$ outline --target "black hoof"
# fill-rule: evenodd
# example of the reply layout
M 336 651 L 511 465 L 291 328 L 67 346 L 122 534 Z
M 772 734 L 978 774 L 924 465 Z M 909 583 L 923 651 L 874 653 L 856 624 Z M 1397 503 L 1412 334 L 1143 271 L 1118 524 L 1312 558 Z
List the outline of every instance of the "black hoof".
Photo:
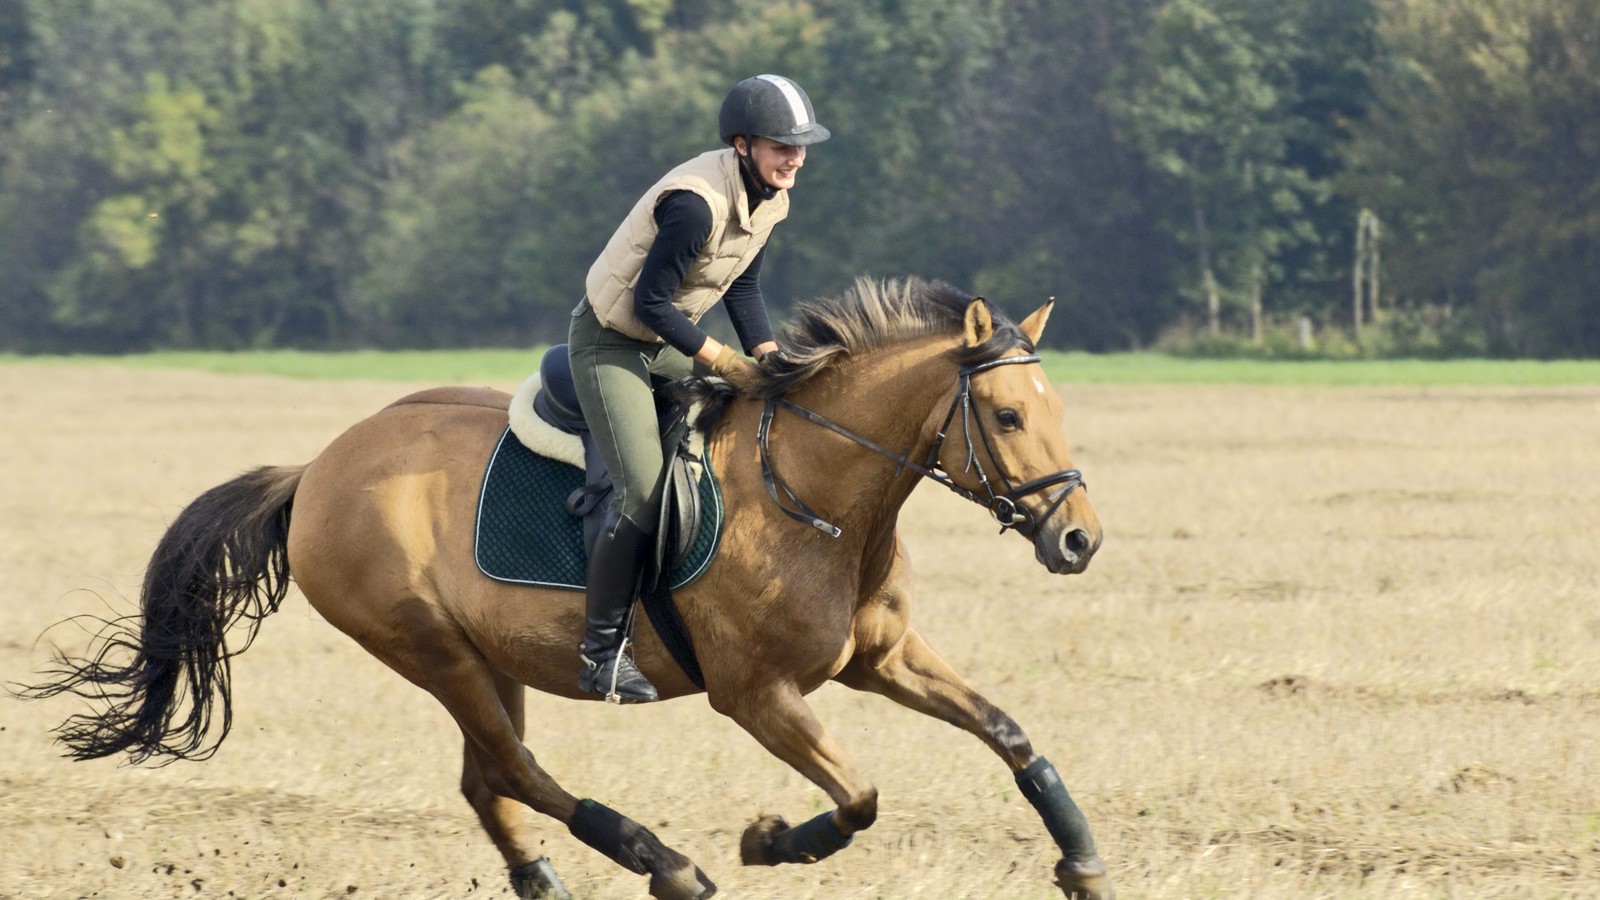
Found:
M 1100 857 L 1096 856 L 1084 861 L 1062 859 L 1055 866 L 1056 883 L 1064 893 L 1066 900 L 1115 900 L 1115 893 L 1109 879 L 1106 865 Z
M 541 857 L 510 870 L 511 885 L 518 900 L 572 900 L 572 895 L 567 891 L 547 858 Z
M 650 895 L 658 900 L 704 900 L 715 895 L 718 889 L 698 866 L 691 864 L 669 874 L 652 874 L 649 887 Z
M 772 852 L 773 841 L 777 834 L 789 829 L 787 821 L 780 816 L 772 815 L 763 815 L 748 827 L 741 837 L 740 847 L 741 863 L 747 866 L 765 865 L 772 866 L 780 864 L 783 860 L 775 858 Z

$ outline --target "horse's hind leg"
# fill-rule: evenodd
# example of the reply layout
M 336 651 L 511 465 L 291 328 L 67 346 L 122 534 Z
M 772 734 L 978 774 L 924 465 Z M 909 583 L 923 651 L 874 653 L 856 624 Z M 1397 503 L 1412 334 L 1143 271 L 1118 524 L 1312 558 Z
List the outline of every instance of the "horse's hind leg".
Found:
M 531 849 L 534 845 L 526 836 L 525 812 L 522 805 L 491 790 L 485 777 L 486 763 L 481 757 L 482 752 L 471 739 L 465 739 L 461 783 L 462 794 L 477 814 L 484 829 L 507 862 L 513 889 L 519 900 L 567 900 L 571 898 L 548 860 Z M 498 699 L 519 740 L 525 734 L 524 686 L 497 671 L 493 676 Z
M 593 800 L 578 800 L 563 790 L 537 763 L 520 738 L 521 694 L 508 706 L 509 685 L 459 632 L 448 626 L 410 629 L 413 654 L 402 671 L 435 696 L 455 718 L 467 741 L 462 787 L 491 835 L 515 864 L 513 873 L 533 876 L 530 894 L 537 888 L 559 898 L 527 865 L 536 863 L 516 836 L 518 828 L 502 805 L 493 802 L 493 797 L 510 798 L 563 822 L 574 836 L 633 872 L 651 875 L 650 894 L 662 900 L 699 900 L 715 894 L 715 887 L 690 860 L 662 844 L 651 831 Z
M 911 709 L 948 722 L 979 737 L 1004 760 L 1014 772 L 1020 789 L 1034 806 L 1064 854 L 1055 871 L 1058 884 L 1069 900 L 1110 900 L 1114 895 L 1104 864 L 1096 848 L 1087 821 L 1069 795 L 1050 761 L 1034 752 L 1026 735 L 1013 719 L 967 685 L 913 628 L 896 629 L 892 622 L 878 633 L 899 635 L 889 644 L 862 648 L 835 680 L 853 688 L 882 694 Z M 891 618 L 902 605 L 891 602 L 879 608 Z

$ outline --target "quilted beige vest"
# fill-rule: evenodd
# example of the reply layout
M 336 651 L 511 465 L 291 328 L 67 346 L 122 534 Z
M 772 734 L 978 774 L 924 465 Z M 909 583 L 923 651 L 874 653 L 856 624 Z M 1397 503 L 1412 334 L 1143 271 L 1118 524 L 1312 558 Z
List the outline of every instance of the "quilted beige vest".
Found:
M 781 191 L 751 212 L 735 151 L 728 148 L 702 154 L 669 171 L 638 200 L 589 270 L 586 280 L 587 297 L 602 325 L 639 340 L 657 342 L 662 339 L 637 318 L 634 308 L 634 292 L 644 260 L 659 230 L 653 216 L 658 202 L 671 191 L 690 190 L 703 198 L 711 208 L 712 231 L 672 299 L 674 307 L 696 322 L 719 300 L 765 244 L 774 226 L 787 216 L 789 205 L 786 191 Z

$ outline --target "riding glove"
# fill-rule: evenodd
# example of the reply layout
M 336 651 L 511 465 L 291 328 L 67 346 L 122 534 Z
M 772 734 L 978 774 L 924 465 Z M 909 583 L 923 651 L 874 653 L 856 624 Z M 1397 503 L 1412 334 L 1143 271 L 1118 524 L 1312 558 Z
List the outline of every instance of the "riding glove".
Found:
M 752 360 L 736 351 L 732 346 L 725 344 L 710 367 L 711 374 L 725 380 L 742 393 L 755 392 L 767 379 L 767 374 Z

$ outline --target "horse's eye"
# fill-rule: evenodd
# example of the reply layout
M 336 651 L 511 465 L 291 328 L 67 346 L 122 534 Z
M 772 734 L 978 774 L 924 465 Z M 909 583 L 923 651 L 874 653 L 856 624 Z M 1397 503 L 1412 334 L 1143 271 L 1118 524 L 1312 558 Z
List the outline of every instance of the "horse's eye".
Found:
M 998 423 L 1002 429 L 1009 431 L 1018 429 L 1021 425 L 1021 419 L 1018 413 L 1012 409 L 1002 409 L 997 412 L 996 417 Z

